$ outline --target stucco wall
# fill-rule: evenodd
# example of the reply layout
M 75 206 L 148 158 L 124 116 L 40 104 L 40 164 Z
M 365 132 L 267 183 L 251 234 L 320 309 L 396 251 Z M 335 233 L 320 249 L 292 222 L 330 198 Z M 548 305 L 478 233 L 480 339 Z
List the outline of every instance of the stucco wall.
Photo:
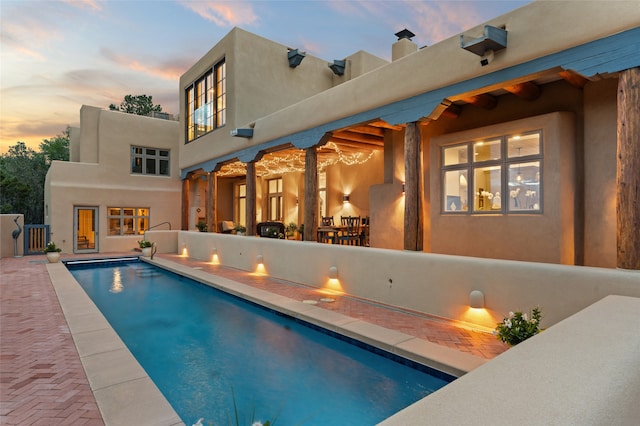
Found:
M 584 89 L 585 106 L 584 181 L 584 228 L 585 238 L 584 242 L 585 264 L 602 267 L 615 267 L 617 262 L 616 233 L 616 179 L 617 107 L 616 103 L 617 87 L 617 79 L 610 79 L 587 84 Z
M 86 140 L 82 138 L 79 144 L 81 152 L 96 152 L 90 155 L 100 162 L 71 162 L 53 161 L 47 175 L 45 185 L 45 223 L 50 225 L 51 237 L 66 253 L 73 253 L 74 225 L 74 206 L 99 207 L 98 220 L 98 247 L 101 252 L 133 250 L 141 236 L 108 236 L 107 207 L 137 207 L 150 209 L 150 227 L 168 220 L 175 229 L 180 227 L 181 185 L 177 159 L 178 122 L 156 119 L 91 107 L 83 106 L 81 113 L 81 136 L 89 135 Z M 130 151 L 132 145 L 170 150 L 170 177 L 131 174 Z
M 543 327 L 550 326 L 608 295 L 613 294 L 640 297 L 640 274 L 636 271 L 624 271 L 611 269 L 489 259 L 315 243 L 229 235 L 178 231 L 178 246 L 186 248 L 186 255 L 196 259 L 211 261 L 214 246 L 221 264 L 248 271 L 255 271 L 257 254 L 263 256 L 266 273 L 271 276 L 322 288 L 341 290 L 349 294 L 438 316 L 491 328 L 511 311 L 527 311 L 539 305 L 543 312 Z M 483 291 L 486 310 L 474 310 L 469 307 L 469 293 L 473 290 Z M 328 271 L 331 266 L 337 266 L 339 286 L 329 281 Z

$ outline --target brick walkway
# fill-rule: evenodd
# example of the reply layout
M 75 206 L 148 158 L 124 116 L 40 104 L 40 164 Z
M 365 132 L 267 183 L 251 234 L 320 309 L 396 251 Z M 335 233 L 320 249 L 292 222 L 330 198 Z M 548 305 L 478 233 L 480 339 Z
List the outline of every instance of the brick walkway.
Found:
M 57 298 L 49 280 L 45 256 L 31 256 L 20 258 L 2 258 L 0 262 L 0 425 L 104 425 L 103 421 L 90 388 Z M 454 323 L 420 314 L 393 309 L 350 297 L 332 296 L 336 302 L 321 305 L 328 309 L 485 358 L 490 359 L 505 351 L 506 347 L 490 334 L 458 327 Z M 298 300 L 315 299 L 328 296 L 313 288 L 184 258 L 176 255 L 160 255 L 160 257 Z

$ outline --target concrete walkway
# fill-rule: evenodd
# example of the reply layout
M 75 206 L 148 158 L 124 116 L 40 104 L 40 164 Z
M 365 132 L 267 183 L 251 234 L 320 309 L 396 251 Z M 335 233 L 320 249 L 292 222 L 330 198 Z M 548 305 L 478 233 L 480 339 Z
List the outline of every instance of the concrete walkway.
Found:
M 2 258 L 0 264 L 0 423 L 10 425 L 104 425 L 65 319 L 48 275 L 45 256 L 30 256 L 21 258 Z M 335 298 L 335 303 L 323 304 L 324 308 L 387 328 L 395 330 L 485 359 L 490 359 L 505 351 L 506 347 L 490 334 L 463 327 L 456 323 L 413 312 L 408 312 L 345 296 Z M 190 259 L 175 255 L 159 255 L 164 259 L 300 301 L 319 298 L 317 289 Z M 85 256 L 63 256 L 63 258 L 89 257 Z

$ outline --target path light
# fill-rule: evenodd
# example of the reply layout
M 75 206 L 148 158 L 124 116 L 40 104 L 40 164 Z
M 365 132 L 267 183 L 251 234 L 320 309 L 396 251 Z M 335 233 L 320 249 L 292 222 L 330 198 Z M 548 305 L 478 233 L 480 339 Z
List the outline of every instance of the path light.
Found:
M 261 255 L 257 255 L 256 259 L 258 264 L 259 265 L 263 265 L 264 263 L 263 259 L 263 255 L 259 254 Z
M 329 269 L 329 278 L 332 279 L 337 279 L 338 277 L 338 270 L 336 266 L 331 266 Z
M 219 264 L 219 260 L 218 256 L 217 249 L 216 247 L 213 247 L 211 251 L 211 262 L 214 264 Z
M 471 308 L 478 309 L 484 309 L 485 307 L 484 295 L 482 291 L 478 290 L 474 290 L 470 292 L 469 297 L 469 304 Z

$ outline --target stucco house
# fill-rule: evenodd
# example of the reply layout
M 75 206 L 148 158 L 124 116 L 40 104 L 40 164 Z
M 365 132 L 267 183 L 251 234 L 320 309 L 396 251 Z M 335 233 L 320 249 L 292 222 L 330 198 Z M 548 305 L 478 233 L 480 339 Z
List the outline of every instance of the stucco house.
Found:
M 637 135 L 620 135 L 621 114 L 634 105 L 620 104 L 616 93 L 624 89 L 637 98 L 638 89 L 627 83 L 640 65 L 640 16 L 637 2 L 604 2 L 535 2 L 436 44 L 419 48 L 410 30 L 399 31 L 391 42 L 391 63 L 362 51 L 330 62 L 236 28 L 231 31 L 181 77 L 179 122 L 163 121 L 83 107 L 81 125 L 69 164 L 54 163 L 47 180 L 47 222 L 65 250 L 84 251 L 81 212 L 98 205 L 99 251 L 131 247 L 134 238 L 122 230 L 128 213 L 122 208 L 143 209 L 134 214 L 134 233 L 138 238 L 143 228 L 169 221 L 175 229 L 194 230 L 197 221 L 206 221 L 209 232 L 219 232 L 222 220 L 244 224 L 252 236 L 261 221 L 304 224 L 304 239 L 315 241 L 321 217 L 354 215 L 369 219 L 369 246 L 374 247 L 478 257 L 573 265 L 636 269 L 640 261 L 632 243 L 638 232 L 633 225 L 640 213 L 632 211 L 633 195 L 622 190 L 620 170 L 637 170 L 638 165 L 619 151 L 637 143 Z M 164 161 L 137 151 L 169 150 L 168 175 L 150 176 L 136 172 L 136 161 Z

